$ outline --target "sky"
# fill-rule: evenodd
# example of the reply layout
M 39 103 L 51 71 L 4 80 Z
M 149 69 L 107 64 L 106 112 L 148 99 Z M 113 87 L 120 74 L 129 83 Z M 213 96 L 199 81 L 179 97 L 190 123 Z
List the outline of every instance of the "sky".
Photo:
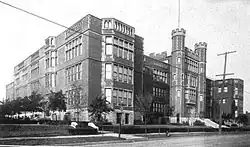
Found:
M 224 57 L 216 55 L 229 51 L 238 51 L 235 53 L 228 55 L 227 70 L 228 73 L 234 73 L 234 76 L 227 76 L 227 78 L 240 78 L 244 80 L 244 111 L 250 111 L 250 75 L 249 77 L 250 69 L 250 2 L 247 0 L 181 0 L 180 17 L 181 15 L 180 26 L 186 30 L 186 46 L 194 50 L 194 44 L 198 42 L 208 42 L 207 57 L 207 76 L 213 79 L 220 79 L 214 75 L 223 74 Z M 135 27 L 135 33 L 144 38 L 144 53 L 159 52 L 166 51 L 171 54 L 171 31 L 178 26 L 178 0 L 75 0 L 7 0 L 3 1 L 57 22 L 66 26 L 70 26 L 88 14 L 91 14 L 99 18 L 113 17 Z M 0 65 L 1 69 L 0 76 L 0 100 L 5 97 L 6 90 L 5 86 L 13 80 L 14 65 L 15 66 L 44 45 L 44 40 L 49 36 L 56 36 L 63 32 L 64 28 L 29 15 L 7 6 L 0 3 L 0 40 L 1 44 Z

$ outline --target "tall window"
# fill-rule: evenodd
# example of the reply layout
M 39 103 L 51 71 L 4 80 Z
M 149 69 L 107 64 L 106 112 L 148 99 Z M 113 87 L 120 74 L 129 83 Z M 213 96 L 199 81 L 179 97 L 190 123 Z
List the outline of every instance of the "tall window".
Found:
M 224 87 L 224 92 L 228 92 L 228 87 Z
M 128 106 L 132 106 L 132 92 L 130 92 L 132 91 L 128 92 Z
M 181 97 L 181 94 L 180 90 L 177 90 L 177 97 Z
M 112 55 L 112 51 L 113 53 L 112 49 L 112 45 L 108 44 L 107 46 L 106 44 L 106 55 Z
M 105 66 L 105 73 L 106 79 L 112 79 L 112 64 L 111 63 L 107 63 Z
M 235 106 L 238 106 L 238 101 L 239 100 L 235 99 Z
M 177 59 L 177 60 L 178 65 L 181 61 L 181 58 L 179 56 Z
M 107 101 L 111 103 L 111 100 L 112 92 L 111 88 L 106 88 L 105 91 L 105 95 L 107 99 Z
M 70 60 L 77 56 L 82 55 L 82 36 L 79 36 L 75 38 L 69 42 L 65 45 L 65 55 L 66 55 L 65 57 L 66 61 Z
M 114 105 L 117 105 L 117 89 L 113 89 L 113 98 L 112 103 L 113 101 Z
M 113 79 L 116 80 L 119 78 L 117 76 L 118 72 L 118 66 L 116 65 L 114 65 L 113 70 Z
M 66 68 L 65 72 L 65 76 L 66 78 L 65 82 L 68 83 L 78 80 L 82 79 L 82 64 L 80 63 L 76 64 L 76 65 Z
M 122 67 L 119 67 L 119 81 L 122 81 L 122 76 L 123 74 Z
M 106 43 L 112 44 L 113 43 L 112 36 L 106 36 Z
M 218 93 L 222 92 L 221 91 L 221 88 L 218 88 Z

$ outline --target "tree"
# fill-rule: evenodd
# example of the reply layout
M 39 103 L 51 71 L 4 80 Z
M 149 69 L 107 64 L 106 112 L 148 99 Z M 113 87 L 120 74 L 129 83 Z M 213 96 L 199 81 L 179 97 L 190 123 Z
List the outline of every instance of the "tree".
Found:
M 5 99 L 7 100 L 3 103 L 4 104 L 0 106 L 0 113 L 2 116 L 11 115 L 12 115 L 12 109 L 11 105 L 12 105 L 10 100 L 9 99 Z
M 66 111 L 66 104 L 65 100 L 66 98 L 61 89 L 60 91 L 56 92 L 51 91 L 51 93 L 49 95 L 49 103 L 48 108 L 54 112 L 57 111 L 61 112 L 62 111 Z
M 146 94 L 145 96 L 141 95 L 135 97 L 134 101 L 135 107 L 135 111 L 139 111 L 144 117 L 145 133 L 147 136 L 147 117 L 150 112 L 152 103 L 153 102 L 153 98 L 151 94 Z
M 42 112 L 43 110 L 42 108 L 44 103 L 43 102 L 42 100 L 44 99 L 41 94 L 40 94 L 36 92 L 32 92 L 30 96 L 28 98 L 29 102 L 29 106 L 28 104 L 29 108 L 28 108 L 31 112 L 35 113 L 33 112 Z
M 248 123 L 248 118 L 246 114 L 240 114 L 236 119 L 238 123 L 243 123 L 241 124 L 247 125 Z
M 91 112 L 90 116 L 92 116 L 94 118 L 95 122 L 103 124 L 103 115 L 110 113 L 110 112 L 114 110 L 110 107 L 110 102 L 108 101 L 107 100 L 105 96 L 104 95 L 100 95 L 98 96 L 94 99 L 93 99 L 91 104 L 90 105 L 88 110 Z
M 72 91 L 71 89 L 70 97 L 72 98 L 73 102 L 72 108 L 73 106 L 74 110 L 75 108 L 77 112 L 77 121 L 79 121 L 79 114 L 82 110 L 81 103 L 82 101 L 82 104 L 86 106 L 86 102 L 85 104 L 86 101 L 83 101 L 86 99 L 83 99 L 82 95 L 82 91 L 83 89 L 81 85 L 76 83 L 74 83 L 71 85 Z

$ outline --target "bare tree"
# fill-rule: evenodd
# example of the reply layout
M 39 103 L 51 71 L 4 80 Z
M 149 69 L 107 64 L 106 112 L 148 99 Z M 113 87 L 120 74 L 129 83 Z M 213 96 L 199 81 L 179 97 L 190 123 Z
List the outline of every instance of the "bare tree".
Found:
M 140 112 L 144 117 L 145 133 L 147 136 L 147 119 L 148 115 L 151 111 L 152 101 L 153 103 L 153 97 L 152 95 L 148 93 L 149 94 L 144 95 L 146 96 L 140 95 L 135 97 L 134 102 L 135 106 L 134 110 L 135 108 L 135 111 Z
M 72 108 L 73 107 L 75 110 L 76 108 L 77 118 L 76 118 L 78 122 L 79 120 L 79 114 L 82 110 L 83 112 L 83 107 L 87 106 L 86 105 L 86 101 L 83 97 L 83 89 L 82 85 L 81 85 L 77 83 L 73 83 L 71 86 L 71 92 L 70 97 L 72 98 L 73 102 Z

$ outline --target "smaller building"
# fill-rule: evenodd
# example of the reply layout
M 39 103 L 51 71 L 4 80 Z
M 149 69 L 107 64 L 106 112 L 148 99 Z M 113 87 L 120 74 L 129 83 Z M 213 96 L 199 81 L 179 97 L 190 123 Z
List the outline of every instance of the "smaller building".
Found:
M 210 79 L 207 79 L 206 90 L 207 91 L 206 98 L 206 117 L 211 118 L 215 120 L 219 120 L 220 107 L 221 105 L 222 113 L 223 114 L 231 114 L 234 116 L 232 117 L 237 117 L 241 114 L 243 114 L 243 104 L 244 96 L 243 98 L 244 88 L 244 82 L 242 79 L 236 78 L 229 78 L 231 79 L 226 79 L 224 85 L 224 89 L 223 86 L 223 80 L 216 80 L 214 81 Z

